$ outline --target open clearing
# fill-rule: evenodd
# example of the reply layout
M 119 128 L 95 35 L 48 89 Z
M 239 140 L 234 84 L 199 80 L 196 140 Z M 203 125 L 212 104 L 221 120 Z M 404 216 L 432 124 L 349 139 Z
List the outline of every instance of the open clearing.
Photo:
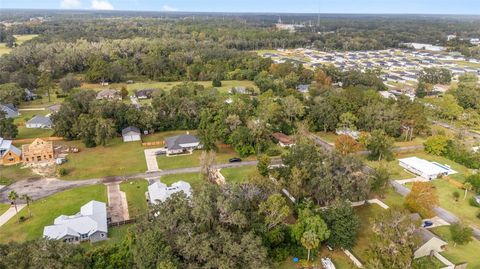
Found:
M 71 215 L 79 212 L 81 206 L 92 200 L 96 200 L 102 202 L 107 202 L 107 197 L 106 186 L 101 185 L 78 188 L 58 193 L 47 198 L 35 201 L 29 206 L 33 217 L 28 217 L 28 209 L 24 208 L 18 215 L 23 216 L 27 219 L 18 225 L 16 216 L 0 228 L 0 243 L 7 243 L 11 241 L 21 242 L 22 241 L 36 239 L 42 237 L 44 226 L 53 224 L 54 219 L 60 215 Z
M 30 35 L 14 35 L 14 36 L 16 39 L 16 43 L 19 45 L 38 36 L 39 35 L 32 34 Z M 8 54 L 12 49 L 13 48 L 8 48 L 5 43 L 0 43 L 0 56 L 4 54 Z
M 121 191 L 125 192 L 127 198 L 129 215 L 131 219 L 135 218 L 147 212 L 148 205 L 147 204 L 145 193 L 148 189 L 148 181 L 140 179 L 138 180 L 133 180 L 121 183 L 120 188 Z

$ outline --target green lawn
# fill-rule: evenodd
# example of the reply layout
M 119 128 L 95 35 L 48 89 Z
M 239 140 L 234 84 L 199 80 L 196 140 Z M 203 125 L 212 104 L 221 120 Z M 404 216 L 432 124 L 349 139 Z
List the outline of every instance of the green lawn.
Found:
M 40 110 L 38 111 L 23 111 L 19 112 L 21 113 L 20 117 L 16 118 L 15 118 L 14 122 L 18 127 L 18 131 L 19 131 L 17 136 L 16 139 L 21 139 L 38 138 L 49 137 L 53 135 L 53 130 L 49 129 L 30 129 L 25 127 L 27 121 L 34 117 L 36 115 L 40 115 L 44 116 L 50 113 L 50 111 L 44 110 L 45 111 Z
M 341 251 L 330 251 L 326 248 L 322 248 L 318 254 L 316 259 L 315 259 L 314 263 L 319 269 L 321 265 L 320 258 L 327 257 L 331 259 L 337 269 L 354 269 L 356 268 L 348 257 Z M 300 265 L 293 263 L 293 259 L 291 256 L 288 260 L 281 264 L 278 268 L 281 269 L 301 269 Z
M 61 90 L 59 88 L 55 88 L 50 91 L 50 102 L 48 97 L 43 94 L 37 99 L 32 101 L 24 102 L 20 105 L 20 108 L 44 108 L 55 104 L 59 104 L 63 103 L 64 99 L 65 98 L 57 98 L 57 95 L 54 93 Z
M 182 130 L 180 131 L 170 131 L 160 132 L 152 134 L 146 136 L 142 136 L 142 141 L 144 142 L 148 142 L 163 141 L 166 139 L 165 138 L 179 135 L 188 133 L 194 135 L 196 134 L 196 130 L 184 131 L 186 130 Z M 160 147 L 158 146 L 151 146 L 154 147 Z
M 158 167 L 163 170 L 183 168 L 192 167 L 196 167 L 200 166 L 200 158 L 202 151 L 200 150 L 196 150 L 192 154 L 186 155 L 172 156 L 166 157 L 168 156 L 161 156 L 157 157 Z M 239 157 L 237 153 L 233 149 L 229 148 L 218 149 L 220 150 L 216 154 L 216 164 L 228 163 L 228 159 L 235 157 Z M 255 156 L 251 156 L 251 157 L 243 159 L 246 160 L 255 160 Z
M 367 260 L 366 253 L 369 247 L 369 242 L 372 236 L 371 225 L 374 217 L 386 211 L 377 204 L 372 204 L 370 205 L 361 206 L 355 208 L 356 212 L 361 218 L 361 226 L 355 247 L 351 251 L 363 264 Z
M 119 83 L 114 83 L 107 86 L 102 86 L 98 84 L 88 84 L 86 83 L 82 84 L 82 88 L 98 90 L 110 88 L 120 89 L 122 87 L 126 87 L 131 96 L 134 92 L 134 91 L 140 89 L 151 88 L 167 90 L 171 90 L 175 86 L 181 84 L 185 82 L 169 82 L 144 81 L 135 83 L 131 84 Z M 230 81 L 222 81 L 222 86 L 216 88 L 221 92 L 226 93 L 233 87 L 240 86 L 256 88 L 255 84 L 251 81 L 239 81 L 234 80 Z M 212 81 L 191 81 L 193 82 L 202 85 L 206 88 L 212 86 Z
M 0 215 L 1 215 L 7 211 L 10 207 L 10 204 L 0 204 Z
M 207 184 L 199 173 L 188 173 L 186 174 L 182 174 L 170 175 L 162 176 L 160 179 L 161 182 L 168 185 L 169 186 L 174 183 L 181 180 L 190 183 L 191 187 L 194 189 L 198 189 L 203 184 Z
M 257 169 L 256 166 L 244 166 L 246 167 L 232 168 L 227 168 L 221 169 L 221 174 L 225 177 L 226 181 L 226 182 L 235 183 L 241 183 L 247 181 L 251 175 L 257 173 Z
M 423 137 L 416 137 L 411 141 L 395 141 L 394 146 L 395 147 L 401 147 L 414 146 L 423 145 L 426 139 Z
M 148 186 L 148 182 L 145 180 L 130 180 L 132 181 L 123 182 L 120 186 L 121 191 L 125 192 L 127 199 L 130 218 L 135 218 L 145 213 L 146 213 L 148 207 L 146 199 L 145 192 L 147 192 Z
M 0 243 L 7 243 L 11 241 L 20 241 L 31 240 L 42 237 L 44 226 L 53 224 L 54 219 L 60 215 L 71 215 L 79 212 L 81 206 L 92 200 L 107 202 L 106 186 L 102 185 L 95 185 L 86 187 L 78 188 L 61 192 L 40 200 L 34 201 L 30 206 L 32 217 L 19 224 L 17 222 L 17 218 L 14 218 L 0 228 Z M 28 217 L 28 211 L 26 207 L 18 215 Z
M 104 241 L 97 242 L 92 244 L 87 242 L 81 244 L 81 246 L 88 250 L 96 249 L 97 248 L 107 246 L 121 243 L 126 237 L 129 229 L 133 224 L 130 224 L 126 225 L 109 228 L 108 235 L 108 239 Z
M 398 207 L 402 208 L 404 205 L 404 197 L 397 193 L 393 188 L 389 186 L 384 196 L 385 197 L 380 197 L 380 201 L 381 200 L 390 207 Z
M 474 197 L 473 192 L 468 192 L 466 200 L 463 199 L 464 195 L 464 191 L 456 187 L 450 183 L 445 180 L 439 179 L 431 181 L 435 187 L 439 198 L 439 202 L 440 206 L 456 215 L 458 217 L 464 222 L 468 224 L 473 224 L 480 228 L 480 220 L 475 216 L 480 212 L 480 208 L 474 207 L 469 204 L 469 198 Z M 457 203 L 453 197 L 453 191 L 457 191 L 462 195 Z M 411 184 L 407 185 L 410 189 Z
M 473 239 L 474 240 L 466 245 L 459 245 L 455 246 L 451 239 L 451 235 L 449 227 L 444 226 L 432 229 L 432 231 L 438 235 L 444 240 L 449 243 L 447 246 L 445 251 L 440 254 L 455 264 L 460 264 L 465 262 L 469 263 L 468 264 L 467 268 L 477 269 L 480 268 L 480 260 L 479 256 L 480 250 L 480 241 Z
M 75 154 L 73 153 L 68 155 L 68 162 L 62 166 L 67 169 L 68 173 L 64 178 L 70 180 L 96 178 L 100 178 L 110 176 L 115 176 L 131 174 L 145 172 L 147 169 L 144 152 L 144 148 L 142 147 L 140 142 L 134 142 L 124 143 L 121 138 L 115 138 L 109 142 L 106 147 L 100 146 L 93 148 L 86 148 L 80 141 L 66 142 L 55 142 L 56 145 L 64 144 L 72 146 L 76 146 L 80 148 L 80 152 Z
M 391 176 L 391 179 L 398 180 L 403 179 L 407 179 L 416 177 L 415 175 L 409 172 L 408 172 L 402 167 L 398 164 L 398 160 L 394 160 L 389 162 L 385 161 L 370 161 L 365 158 L 364 157 L 364 162 L 370 167 L 375 168 L 382 167 L 386 168 L 389 172 Z
M 336 140 L 338 136 L 334 133 L 328 132 L 315 132 L 314 134 L 323 139 L 329 143 L 335 143 Z
M 32 34 L 30 35 L 14 35 L 14 36 L 16 39 L 16 43 L 19 45 L 38 36 L 39 35 Z M 9 54 L 12 49 L 13 48 L 8 48 L 5 43 L 0 43 L 0 56 L 4 54 Z
M 20 164 L 16 164 L 18 165 L 6 166 L 1 166 L 0 169 L 0 185 L 7 185 L 13 181 L 15 181 L 25 179 L 35 179 L 40 178 L 40 176 L 33 174 L 30 168 L 22 168 Z

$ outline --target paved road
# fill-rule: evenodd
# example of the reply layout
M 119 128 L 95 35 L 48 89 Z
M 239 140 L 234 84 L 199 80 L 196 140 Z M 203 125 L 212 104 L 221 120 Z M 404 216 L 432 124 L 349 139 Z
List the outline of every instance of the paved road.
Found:
M 17 210 L 16 210 L 14 206 L 11 206 L 6 212 L 1 215 L 0 216 L 0 227 L 2 226 L 15 216 L 17 211 L 20 212 L 26 205 L 27 204 L 17 204 Z
M 183 168 L 153 172 L 141 173 L 123 176 L 115 176 L 83 180 L 68 180 L 70 181 L 55 179 L 57 178 L 39 179 L 35 180 L 31 179 L 18 181 L 0 190 L 0 203 L 9 203 L 8 197 L 8 193 L 13 190 L 17 192 L 20 195 L 27 194 L 34 200 L 40 199 L 65 190 L 86 186 L 109 183 L 132 179 L 140 179 L 160 177 L 166 175 L 192 173 L 197 173 L 201 171 L 201 167 L 191 167 L 189 168 Z M 222 164 L 216 165 L 216 168 L 233 168 L 249 166 L 256 166 L 258 162 L 256 161 L 246 161 L 246 162 Z M 279 159 L 272 160 L 273 164 L 279 163 Z

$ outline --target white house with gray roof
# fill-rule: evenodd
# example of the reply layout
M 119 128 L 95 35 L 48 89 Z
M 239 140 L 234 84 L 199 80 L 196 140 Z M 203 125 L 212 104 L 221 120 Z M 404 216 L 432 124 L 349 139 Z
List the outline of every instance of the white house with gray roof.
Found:
M 157 204 L 161 202 L 165 202 L 172 195 L 179 192 L 183 192 L 187 198 L 191 196 L 191 187 L 189 183 L 183 181 L 179 181 L 175 183 L 174 182 L 170 188 L 167 185 L 160 182 L 156 182 L 152 184 L 148 187 L 148 192 L 149 200 L 151 204 Z
M 6 118 L 15 118 L 19 116 L 20 116 L 20 114 L 13 104 L 0 104 L 0 110 L 1 110 L 6 113 Z
M 186 153 L 191 153 L 200 146 L 200 144 L 199 139 L 195 136 L 187 134 L 185 135 L 180 135 L 172 137 L 169 137 L 165 139 L 165 146 L 167 150 L 167 155 L 172 155 Z
M 26 123 L 26 128 L 32 128 L 43 129 L 51 129 L 53 126 L 53 124 L 50 118 L 45 116 L 36 115 Z
M 80 212 L 71 216 L 61 215 L 54 220 L 54 225 L 49 226 L 45 226 L 43 234 L 44 238 L 55 240 L 60 240 L 67 242 L 78 243 L 84 241 L 96 242 L 99 241 L 106 240 L 108 235 L 107 212 L 107 208 L 105 203 L 92 200 L 80 208 Z

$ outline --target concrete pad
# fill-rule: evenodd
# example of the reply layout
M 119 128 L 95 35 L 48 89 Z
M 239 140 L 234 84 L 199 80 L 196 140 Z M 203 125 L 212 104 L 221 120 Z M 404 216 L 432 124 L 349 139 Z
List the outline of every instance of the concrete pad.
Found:
M 442 226 L 447 226 L 451 224 L 441 218 L 437 216 L 436 216 L 430 219 L 424 219 L 423 222 L 428 221 L 430 221 L 434 224 L 431 226 L 426 228 L 429 229 Z
M 427 182 L 431 181 L 422 177 L 416 177 L 414 178 L 407 179 L 401 180 L 396 180 L 396 182 L 403 185 L 406 184 L 416 182 Z
M 130 219 L 129 218 L 128 205 L 125 193 L 120 191 L 120 187 L 119 182 L 114 182 L 116 183 L 106 184 L 107 188 L 108 200 L 108 211 L 112 222 L 118 222 Z

